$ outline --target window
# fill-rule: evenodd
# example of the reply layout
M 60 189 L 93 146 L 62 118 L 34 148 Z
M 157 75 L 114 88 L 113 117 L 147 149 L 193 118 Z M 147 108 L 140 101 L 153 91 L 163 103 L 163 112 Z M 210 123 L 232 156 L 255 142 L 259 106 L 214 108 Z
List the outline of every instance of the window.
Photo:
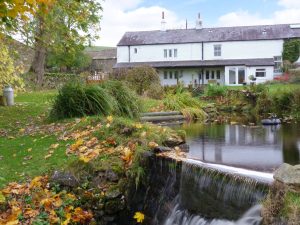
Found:
M 176 79 L 180 78 L 178 76 L 178 71 L 175 71 L 174 75 L 175 73 L 174 77 L 175 75 L 175 79 Z
M 230 68 L 229 71 L 229 84 L 236 84 L 236 68 Z
M 221 78 L 221 74 L 220 70 L 217 70 L 217 79 L 220 80 Z
M 216 57 L 220 57 L 221 55 L 221 45 L 214 45 L 214 56 Z
M 266 69 L 256 69 L 256 77 L 266 77 Z
M 238 84 L 242 84 L 245 83 L 245 77 L 246 71 L 245 73 L 245 68 L 241 67 L 242 68 L 238 68 Z
M 172 51 L 173 53 L 172 49 L 169 49 L 169 56 L 171 59 L 172 55 Z
M 168 79 L 168 72 L 166 71 L 164 71 L 164 79 Z
M 178 50 L 176 49 L 174 49 L 174 58 L 177 58 Z
M 280 56 L 275 56 L 274 59 L 275 66 L 274 67 L 274 73 L 281 73 L 282 71 L 282 57 Z
M 210 72 L 208 71 L 206 71 L 206 80 L 210 80 L 209 79 Z
M 169 72 L 169 78 L 172 79 L 173 79 L 173 72 L 171 72 L 173 71 Z
M 211 79 L 215 79 L 215 71 L 212 71 L 211 74 Z
M 167 58 L 168 56 L 168 50 L 166 49 L 164 49 L 164 58 Z
M 136 48 L 134 48 L 134 54 L 137 54 L 138 53 L 138 49 Z

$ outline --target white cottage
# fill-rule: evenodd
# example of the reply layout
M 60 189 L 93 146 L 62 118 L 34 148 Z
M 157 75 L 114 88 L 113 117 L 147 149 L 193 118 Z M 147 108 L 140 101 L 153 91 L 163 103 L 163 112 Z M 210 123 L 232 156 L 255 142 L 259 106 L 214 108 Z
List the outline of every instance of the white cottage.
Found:
M 162 29 L 155 31 L 129 32 L 124 34 L 117 47 L 117 63 L 114 68 L 129 68 L 146 65 L 156 68 L 160 75 L 162 85 L 175 85 L 179 82 L 189 85 L 190 84 L 197 85 L 213 83 L 218 83 L 224 85 L 240 85 L 250 82 L 249 78 L 250 74 L 257 78 L 257 83 L 265 82 L 269 80 L 273 80 L 274 76 L 281 75 L 283 45 L 285 40 L 295 38 L 300 38 L 300 25 L 275 25 L 255 26 L 233 27 L 209 28 L 202 28 L 202 23 L 199 16 L 195 29 L 186 29 L 166 30 L 164 18 L 162 22 Z

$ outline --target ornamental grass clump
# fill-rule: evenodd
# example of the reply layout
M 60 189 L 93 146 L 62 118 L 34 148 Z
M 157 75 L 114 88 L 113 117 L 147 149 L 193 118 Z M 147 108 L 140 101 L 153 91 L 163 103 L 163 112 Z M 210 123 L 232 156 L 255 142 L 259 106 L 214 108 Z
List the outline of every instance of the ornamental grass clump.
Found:
M 58 95 L 55 100 L 49 117 L 53 119 L 58 119 L 98 115 L 117 115 L 132 118 L 137 116 L 139 112 L 139 103 L 138 99 L 132 91 L 119 81 L 110 81 L 99 85 L 84 85 L 80 83 L 68 83 L 61 88 Z
M 131 118 L 137 117 L 139 115 L 140 109 L 140 102 L 135 92 L 130 89 L 123 83 L 119 81 L 108 81 L 101 84 L 101 87 L 105 89 L 110 95 L 114 97 L 116 104 L 114 108 L 115 111 L 114 114 Z
M 192 96 L 189 92 L 179 92 L 175 94 L 168 93 L 170 94 L 167 94 L 163 101 L 163 103 L 165 107 L 165 109 L 170 110 L 179 111 L 183 113 L 188 119 L 204 119 L 206 115 L 206 114 L 202 108 L 202 103 L 197 99 L 193 97 Z

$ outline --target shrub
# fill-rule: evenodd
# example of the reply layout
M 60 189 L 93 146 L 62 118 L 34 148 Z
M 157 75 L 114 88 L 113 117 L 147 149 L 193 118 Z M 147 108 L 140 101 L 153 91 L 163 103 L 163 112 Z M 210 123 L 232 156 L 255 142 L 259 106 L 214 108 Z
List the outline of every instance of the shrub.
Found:
M 146 93 L 147 97 L 154 99 L 162 99 L 164 96 L 164 90 L 162 86 L 161 85 L 153 84 L 151 84 L 147 92 Z
M 266 92 L 259 95 L 259 96 L 256 103 L 255 110 L 256 114 L 261 115 L 265 115 L 272 112 L 272 101 L 267 93 Z
M 16 90 L 22 90 L 24 87 L 24 83 L 22 79 L 17 75 L 22 72 L 22 68 L 19 66 L 15 66 L 12 58 L 9 53 L 8 49 L 3 43 L 3 41 L 0 36 L 0 84 L 0 88 L 1 92 L 4 87 L 4 86 L 9 85 L 13 86 Z
M 126 116 L 132 118 L 138 116 L 140 109 L 140 104 L 139 100 L 134 92 L 135 91 L 130 90 L 125 84 L 119 81 L 107 81 L 101 84 L 101 86 L 106 90 L 107 90 L 109 94 L 113 96 L 116 101 L 115 114 L 121 116 Z
M 293 99 L 293 93 L 290 91 L 285 91 L 287 90 L 281 91 L 280 90 L 273 94 L 272 94 L 271 98 L 274 111 L 275 112 L 279 114 L 289 113 L 291 110 Z
M 137 67 L 132 69 L 127 72 L 126 80 L 129 84 L 139 95 L 143 95 L 150 87 L 152 85 L 160 85 L 160 78 L 158 74 L 155 69 L 147 66 L 143 66 L 145 67 Z
M 298 39 L 289 39 L 291 40 L 286 40 L 284 44 L 283 56 L 283 60 L 287 60 L 291 62 L 292 63 L 296 62 L 298 60 L 300 53 L 300 40 Z
M 204 93 L 205 96 L 214 97 L 223 96 L 225 95 L 227 91 L 227 87 L 225 86 L 223 86 L 211 84 L 209 85 L 205 88 Z

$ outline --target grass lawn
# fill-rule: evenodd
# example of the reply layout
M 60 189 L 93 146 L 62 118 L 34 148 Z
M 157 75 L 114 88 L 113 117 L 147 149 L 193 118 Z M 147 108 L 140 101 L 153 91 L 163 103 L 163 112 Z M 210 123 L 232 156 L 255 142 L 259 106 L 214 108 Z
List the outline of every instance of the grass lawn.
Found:
M 44 134 L 32 132 L 29 135 L 20 131 L 30 126 L 35 127 L 46 123 L 47 114 L 51 105 L 51 99 L 55 96 L 56 92 L 54 91 L 43 91 L 45 92 L 25 93 L 19 94 L 16 98 L 16 105 L 12 107 L 0 107 L 0 188 L 9 182 L 21 180 L 30 177 L 42 174 L 54 168 L 62 167 L 68 159 L 65 153 L 67 142 L 62 141 L 58 142 L 57 139 L 57 133 Z M 59 142 L 59 146 L 55 149 L 49 149 L 51 145 Z M 44 157 L 49 154 L 49 151 L 53 151 L 52 156 L 47 159 Z

